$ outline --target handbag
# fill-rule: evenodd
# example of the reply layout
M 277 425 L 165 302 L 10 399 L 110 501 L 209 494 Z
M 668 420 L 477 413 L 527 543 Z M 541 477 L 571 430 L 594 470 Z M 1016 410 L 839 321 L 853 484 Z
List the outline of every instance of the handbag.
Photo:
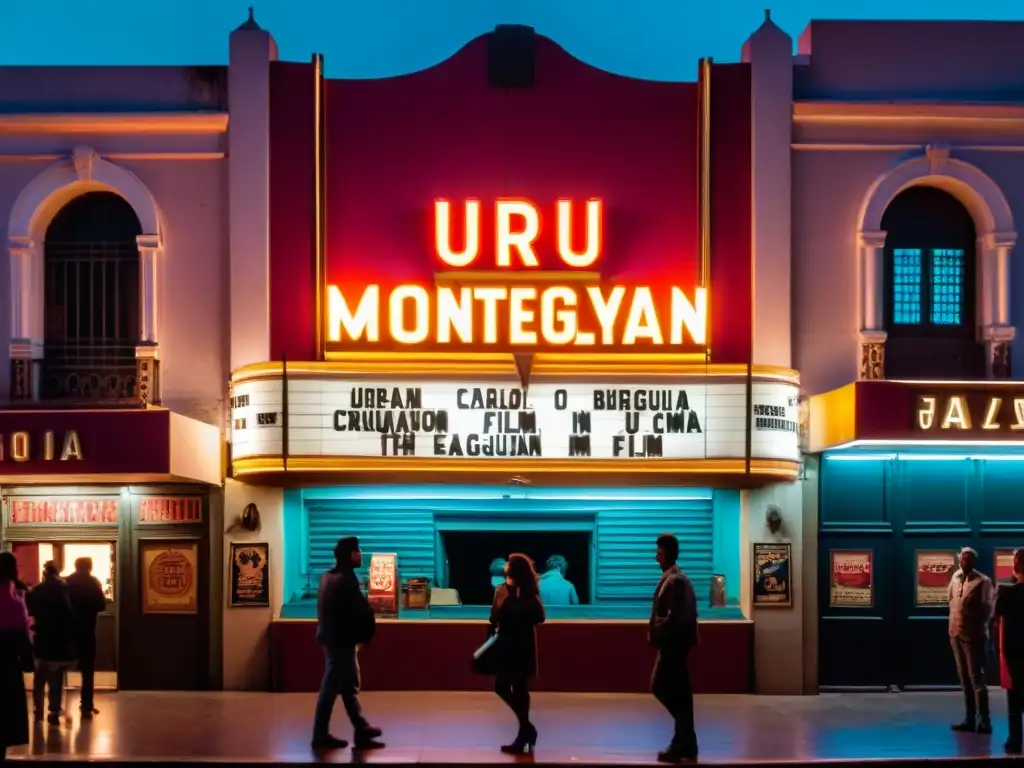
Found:
M 471 664 L 472 671 L 478 674 L 485 675 L 495 675 L 497 672 L 497 660 L 496 645 L 500 635 L 496 633 L 489 637 L 473 654 Z

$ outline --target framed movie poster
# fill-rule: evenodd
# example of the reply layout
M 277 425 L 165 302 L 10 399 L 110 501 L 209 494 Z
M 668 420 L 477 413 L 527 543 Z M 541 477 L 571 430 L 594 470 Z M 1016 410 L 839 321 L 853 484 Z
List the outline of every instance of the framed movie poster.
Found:
M 943 607 L 948 605 L 948 586 L 957 567 L 957 550 L 922 550 L 916 552 L 915 601 L 917 607 Z
M 792 607 L 791 565 L 791 543 L 753 543 L 753 604 L 757 606 Z
M 232 542 L 230 546 L 230 607 L 270 607 L 269 567 L 269 545 L 265 543 Z
M 140 540 L 140 580 L 143 614 L 198 614 L 199 546 L 198 540 L 168 541 Z
M 831 550 L 830 555 L 830 607 L 841 607 L 868 608 L 873 607 L 873 552 L 869 550 Z
M 997 586 L 1001 584 L 1013 584 L 1016 580 L 1013 573 L 1013 548 L 1007 549 L 998 549 L 994 551 L 993 575 L 992 577 L 993 583 Z

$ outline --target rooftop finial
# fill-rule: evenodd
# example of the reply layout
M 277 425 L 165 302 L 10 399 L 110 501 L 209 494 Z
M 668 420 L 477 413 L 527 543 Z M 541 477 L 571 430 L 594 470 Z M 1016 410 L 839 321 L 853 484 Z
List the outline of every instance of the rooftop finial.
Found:
M 765 21 L 767 22 L 771 21 L 771 15 L 770 7 L 769 9 L 765 9 L 764 14 L 765 12 Z M 252 9 L 250 7 L 250 15 Z
M 261 28 L 254 18 L 254 6 L 248 6 L 248 17 L 246 21 L 237 28 L 240 30 L 260 30 Z

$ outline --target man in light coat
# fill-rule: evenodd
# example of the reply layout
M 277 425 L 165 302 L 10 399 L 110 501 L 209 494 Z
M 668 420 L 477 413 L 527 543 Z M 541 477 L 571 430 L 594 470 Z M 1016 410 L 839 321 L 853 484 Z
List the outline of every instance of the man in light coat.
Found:
M 963 721 L 952 726 L 953 731 L 987 734 L 992 734 L 988 693 L 985 676 L 989 647 L 989 628 L 993 618 L 994 604 L 994 589 L 991 579 L 976 569 L 977 551 L 965 546 L 959 554 L 960 568 L 953 575 L 948 590 L 949 614 L 949 635 L 952 649 L 965 699 L 966 716 Z

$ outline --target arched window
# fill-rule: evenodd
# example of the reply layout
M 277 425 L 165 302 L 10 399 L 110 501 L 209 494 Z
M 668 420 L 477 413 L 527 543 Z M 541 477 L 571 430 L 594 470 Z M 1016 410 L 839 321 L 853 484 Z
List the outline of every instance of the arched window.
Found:
M 135 390 L 135 350 L 139 337 L 139 259 L 137 236 L 141 234 L 141 223 L 129 203 L 115 193 L 93 192 L 74 198 L 58 212 L 46 231 L 44 246 L 45 303 L 42 396 L 49 399 L 121 400 L 133 397 Z
M 985 374 L 984 348 L 976 339 L 976 303 L 975 226 L 970 214 L 960 202 L 946 192 L 933 187 L 915 186 L 899 194 L 889 205 L 882 219 L 882 227 L 885 232 L 886 287 L 885 308 L 887 337 L 886 350 L 886 374 L 888 378 L 983 378 Z

